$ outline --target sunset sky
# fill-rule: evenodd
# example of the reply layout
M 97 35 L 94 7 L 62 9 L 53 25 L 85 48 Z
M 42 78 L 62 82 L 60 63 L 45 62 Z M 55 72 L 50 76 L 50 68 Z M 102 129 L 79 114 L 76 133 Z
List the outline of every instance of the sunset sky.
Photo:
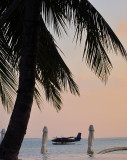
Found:
M 73 41 L 73 30 L 70 28 L 68 36 L 64 36 L 62 40 L 58 41 L 56 37 L 58 45 L 62 50 L 65 54 L 64 59 L 68 66 L 72 72 L 75 80 L 79 87 L 80 91 L 80 97 L 71 95 L 69 92 L 62 94 L 63 98 L 63 105 L 62 109 L 58 114 L 50 103 L 45 102 L 45 97 L 43 97 L 42 111 L 40 111 L 34 103 L 31 116 L 26 136 L 28 138 L 41 138 L 42 134 L 42 130 L 45 125 L 47 126 L 49 131 L 48 135 L 50 139 L 56 136 L 74 136 L 81 131 L 83 139 L 88 137 L 88 129 L 90 124 L 93 124 L 95 129 L 95 138 L 106 137 L 127 137 L 127 63 L 119 53 L 116 57 L 115 53 L 109 53 L 109 56 L 113 65 L 113 69 L 106 85 L 99 79 L 90 70 L 82 59 L 82 55 L 84 43 L 76 45 Z M 127 16 L 126 12 L 127 4 L 127 0 L 90 0 L 90 1 L 106 20 L 113 30 L 117 35 L 124 46 L 127 51 Z M 5 127 L 6 130 L 10 115 L 7 115 L 0 103 L 0 130 Z

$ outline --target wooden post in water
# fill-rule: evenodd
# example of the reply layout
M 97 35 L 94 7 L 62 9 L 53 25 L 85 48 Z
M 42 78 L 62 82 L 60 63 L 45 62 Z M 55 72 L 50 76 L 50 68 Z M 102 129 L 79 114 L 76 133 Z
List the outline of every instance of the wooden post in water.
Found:
M 93 125 L 90 125 L 89 127 L 89 131 L 88 144 L 88 148 L 87 153 L 90 154 L 94 154 L 93 148 L 94 138 L 94 129 Z
M 43 128 L 42 144 L 41 151 L 42 154 L 45 154 L 47 151 L 46 147 L 47 143 L 48 135 L 48 130 L 46 126 Z

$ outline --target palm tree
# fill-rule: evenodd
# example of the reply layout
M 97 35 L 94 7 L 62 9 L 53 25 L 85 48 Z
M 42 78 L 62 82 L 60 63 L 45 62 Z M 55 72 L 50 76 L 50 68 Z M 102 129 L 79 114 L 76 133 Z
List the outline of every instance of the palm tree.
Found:
M 5 137 L 0 146 L 0 159 L 11 160 L 17 160 L 19 151 L 26 131 L 30 115 L 33 99 L 33 94 L 38 106 L 41 99 L 41 97 L 38 86 L 41 86 L 44 90 L 47 100 L 51 101 L 58 111 L 61 107 L 61 91 L 65 90 L 69 87 L 71 93 L 79 95 L 78 87 L 73 80 L 72 75 L 70 71 L 62 59 L 59 53 L 60 51 L 53 37 L 46 27 L 51 26 L 57 35 L 61 37 L 63 31 L 67 32 L 67 23 L 74 25 L 76 41 L 82 41 L 82 36 L 86 34 L 85 45 L 83 55 L 88 65 L 102 81 L 106 81 L 112 67 L 112 65 L 105 51 L 114 50 L 116 54 L 119 51 L 126 60 L 127 58 L 127 54 L 124 48 L 110 27 L 98 12 L 91 4 L 88 0 L 11 0 L 2 0 L 0 4 L 0 53 L 1 51 L 0 60 L 0 92 L 3 105 L 9 107 L 12 103 L 12 95 L 16 92 L 15 81 L 15 73 L 19 72 L 19 83 L 16 100 Z M 10 97 L 7 99 L 7 94 Z

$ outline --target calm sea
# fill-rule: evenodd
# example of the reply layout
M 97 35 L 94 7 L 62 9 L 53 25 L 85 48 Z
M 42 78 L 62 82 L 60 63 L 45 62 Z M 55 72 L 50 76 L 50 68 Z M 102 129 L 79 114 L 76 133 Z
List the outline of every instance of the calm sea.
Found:
M 113 147 L 127 147 L 127 138 L 99 138 L 94 140 L 94 151 L 95 153 L 92 158 L 87 155 L 87 143 L 88 145 L 87 139 L 83 139 L 79 142 L 74 143 L 76 144 L 70 145 L 53 145 L 51 141 L 49 140 L 47 144 L 47 148 L 48 152 L 44 155 L 41 155 L 40 151 L 41 149 L 41 139 L 24 139 L 24 141 L 21 148 L 19 156 L 20 159 L 25 160 L 127 160 L 127 151 L 120 151 L 103 154 L 96 154 L 101 150 Z

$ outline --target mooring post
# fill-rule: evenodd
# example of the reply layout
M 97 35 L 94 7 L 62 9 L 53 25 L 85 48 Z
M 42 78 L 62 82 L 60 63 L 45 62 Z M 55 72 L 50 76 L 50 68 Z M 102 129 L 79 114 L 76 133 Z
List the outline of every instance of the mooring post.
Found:
M 44 154 L 47 152 L 47 148 L 46 148 L 48 136 L 48 130 L 46 126 L 43 128 L 42 142 L 41 153 Z
M 91 125 L 89 126 L 89 130 L 88 143 L 88 148 L 87 153 L 90 154 L 94 154 L 93 148 L 94 138 L 94 129 L 93 125 Z

